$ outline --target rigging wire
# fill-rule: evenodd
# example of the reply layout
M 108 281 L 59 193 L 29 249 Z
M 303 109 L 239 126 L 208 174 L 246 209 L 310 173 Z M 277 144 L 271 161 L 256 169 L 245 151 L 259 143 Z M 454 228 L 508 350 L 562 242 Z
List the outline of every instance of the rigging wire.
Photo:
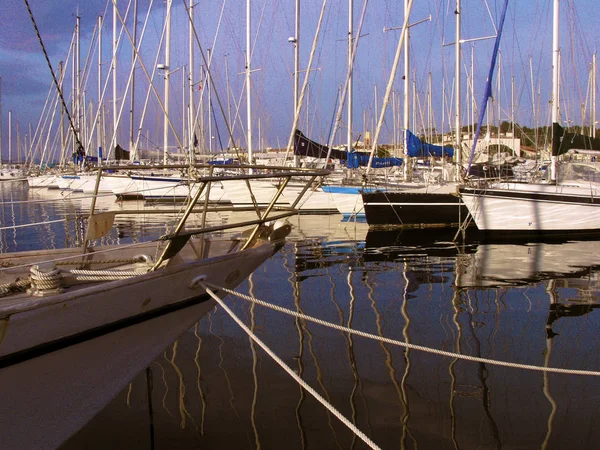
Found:
M 48 55 L 38 28 L 31 9 L 28 0 L 24 0 L 30 17 L 47 63 L 53 79 L 55 85 L 58 91 L 63 107 L 65 111 L 71 128 L 77 144 L 78 150 L 85 151 L 81 142 L 79 136 L 75 127 L 70 113 L 67 106 L 60 86 L 57 79 Z

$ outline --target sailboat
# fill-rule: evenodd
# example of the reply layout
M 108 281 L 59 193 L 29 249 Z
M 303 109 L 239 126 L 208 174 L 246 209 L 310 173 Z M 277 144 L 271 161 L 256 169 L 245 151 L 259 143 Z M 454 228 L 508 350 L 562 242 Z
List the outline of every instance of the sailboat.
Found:
M 510 182 L 487 184 L 474 183 L 460 187 L 460 194 L 476 224 L 479 229 L 490 234 L 578 234 L 599 233 L 600 229 L 600 167 L 594 162 L 559 161 L 559 157 L 568 153 L 598 154 L 600 150 L 600 140 L 567 132 L 559 124 L 560 117 L 559 99 L 559 0 L 554 0 L 553 38 L 553 54 L 552 145 L 550 178 L 537 183 L 518 183 Z
M 203 177 L 199 179 L 200 188 L 182 211 L 179 221 L 171 231 L 156 240 L 125 245 L 96 245 L 111 230 L 117 211 L 96 212 L 96 202 L 92 200 L 84 242 L 76 247 L 6 253 L 0 256 L 0 385 L 0 415 L 4 421 L 0 438 L 6 448 L 56 448 L 95 415 L 166 347 L 217 304 L 207 291 L 210 285 L 222 298 L 227 294 L 218 287 L 234 288 L 282 247 L 292 227 L 284 219 L 298 213 L 295 209 L 274 210 L 275 197 L 270 208 L 259 210 L 252 220 L 232 220 L 222 225 L 194 227 L 188 219 L 199 212 L 207 215 L 209 208 L 201 208 L 203 191 L 213 182 L 225 183 L 229 180 L 260 178 L 266 174 L 251 175 Z M 310 182 L 328 172 L 294 169 L 283 169 L 267 176 L 281 179 L 284 185 L 292 178 L 305 178 Z M 114 170 L 116 167 L 104 166 L 101 170 Z
M 363 219 L 364 215 L 360 194 L 364 191 L 374 189 L 371 184 L 376 183 L 381 186 L 385 183 L 385 175 L 378 179 L 371 177 L 367 186 L 356 173 L 353 179 L 340 171 L 334 171 L 321 186 L 315 188 L 308 198 L 313 199 L 309 205 L 313 212 L 318 211 L 339 212 L 345 219 L 354 218 Z M 325 160 L 332 161 L 327 167 L 344 166 L 352 170 L 366 167 L 369 163 L 369 154 L 361 152 L 331 149 L 327 146 L 308 139 L 300 130 L 296 130 L 294 140 L 294 155 L 306 157 L 321 161 Z M 386 157 L 372 159 L 370 166 L 381 169 L 397 167 L 402 164 L 402 158 Z
M 469 213 L 458 193 L 458 187 L 461 183 L 462 169 L 461 117 L 460 113 L 461 105 L 460 85 L 461 73 L 461 9 L 460 0 L 456 0 L 456 32 L 455 95 L 456 99 L 455 112 L 455 148 L 427 143 L 411 132 L 408 128 L 408 99 L 406 95 L 404 104 L 405 154 L 407 161 L 404 172 L 405 178 L 409 181 L 391 189 L 378 189 L 374 191 L 363 191 L 362 197 L 367 223 L 374 227 L 411 227 L 458 226 Z M 416 158 L 440 161 L 423 171 L 421 179 L 413 176 L 411 181 L 409 175 L 408 162 L 409 158 Z M 479 164 L 470 168 L 470 173 L 476 173 L 478 178 L 496 178 L 499 174 L 497 169 L 490 165 Z M 408 34 L 405 44 L 405 91 L 408 92 L 408 52 Z M 497 52 L 506 12 L 505 3 L 497 33 L 495 53 Z M 495 55 L 492 59 L 490 72 L 492 75 L 495 62 Z M 454 166 L 450 161 L 454 157 Z M 491 83 L 491 75 L 487 82 Z
M 435 157 L 443 162 L 425 169 L 422 179 L 413 178 L 414 181 L 407 181 L 387 189 L 380 186 L 375 190 L 362 192 L 362 197 L 366 219 L 369 226 L 375 227 L 424 226 L 448 226 L 460 223 L 461 218 L 466 217 L 468 211 L 457 194 L 457 184 L 455 180 L 453 164 L 444 160 L 454 155 L 454 148 L 440 145 L 435 145 L 424 142 L 406 129 L 406 154 L 413 158 L 424 158 Z
M 325 158 L 327 165 L 331 158 L 335 158 L 346 165 L 351 170 L 344 174 L 343 179 L 334 181 L 321 187 L 322 191 L 332 198 L 337 210 L 347 219 L 364 219 L 364 213 L 361 192 L 372 189 L 368 184 L 372 183 L 381 184 L 382 180 L 388 180 L 389 173 L 382 173 L 381 179 L 368 173 L 371 168 L 393 168 L 401 166 L 403 162 L 402 158 L 383 157 L 379 158 L 375 156 L 376 144 L 386 108 L 383 107 L 372 148 L 371 153 L 362 153 L 354 151 L 352 139 L 352 92 L 353 88 L 352 77 L 354 60 L 366 9 L 366 1 L 364 6 L 356 39 L 352 39 L 353 33 L 352 19 L 353 15 L 352 1 L 349 6 L 349 25 L 348 60 L 347 73 L 341 98 L 347 98 L 348 106 L 348 139 L 346 152 L 332 149 L 332 140 L 335 135 L 337 125 L 341 122 L 342 110 L 345 101 L 341 101 L 337 111 L 333 129 L 327 147 L 309 140 L 300 132 L 295 130 L 295 146 L 294 151 L 296 155 L 308 154 L 314 157 Z M 412 6 L 412 0 L 407 6 L 404 27 L 396 52 L 394 68 L 399 58 L 401 45 L 405 35 L 410 10 Z M 388 102 L 395 70 L 392 70 L 385 96 L 384 105 Z M 367 168 L 363 173 L 356 170 L 360 168 Z
M 26 181 L 26 177 L 21 167 L 17 164 L 12 164 L 12 112 L 9 110 L 8 137 L 8 164 L 4 164 L 2 158 L 2 145 L 0 144 L 0 182 L 15 181 L 20 181 L 18 182 Z M 1 76 L 0 79 L 0 128 L 2 128 L 2 89 Z M 2 131 L 0 131 L 0 141 L 2 140 Z M 18 131 L 18 124 L 17 129 Z

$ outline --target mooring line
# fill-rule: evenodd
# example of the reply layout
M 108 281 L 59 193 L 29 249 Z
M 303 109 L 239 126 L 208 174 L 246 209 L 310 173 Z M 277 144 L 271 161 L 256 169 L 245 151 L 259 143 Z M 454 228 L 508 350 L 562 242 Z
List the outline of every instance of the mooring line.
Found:
M 4 227 L 0 227 L 0 231 L 8 230 L 12 229 L 30 227 L 35 226 L 39 226 L 47 224 L 62 222 L 66 222 L 67 219 L 59 219 L 55 220 L 49 221 L 24 224 L 8 226 Z
M 342 422 L 358 437 L 364 441 L 370 448 L 375 449 L 380 448 L 360 430 L 340 413 L 337 409 L 326 400 L 301 378 L 287 365 L 242 322 L 235 314 L 207 285 L 211 286 L 218 289 L 222 289 L 230 293 L 236 291 L 230 291 L 204 281 L 200 283 L 204 287 L 206 291 L 229 315 L 248 335 L 254 341 L 298 383 Z
M 600 376 L 600 372 L 588 370 L 568 369 L 540 366 L 502 361 L 450 352 L 405 342 L 369 333 L 339 325 L 296 312 L 235 291 L 227 288 L 218 286 L 208 282 L 203 282 L 207 285 L 240 298 L 295 317 L 309 321 L 344 332 L 406 348 L 458 359 L 505 367 L 516 368 L 535 371 L 555 373 L 575 375 Z

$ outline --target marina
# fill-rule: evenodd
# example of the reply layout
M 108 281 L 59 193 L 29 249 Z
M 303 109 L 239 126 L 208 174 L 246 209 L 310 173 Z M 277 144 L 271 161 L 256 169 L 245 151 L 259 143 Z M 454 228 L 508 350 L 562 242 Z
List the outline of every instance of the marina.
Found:
M 526 2 L 483 0 L 349 2 L 258 2 L 250 0 L 203 2 L 91 0 L 84 2 L 5 0 L 0 19 L 0 127 L 0 447 L 11 450 L 180 449 L 596 449 L 600 440 L 595 414 L 600 404 L 600 170 L 596 112 L 596 42 L 591 0 Z
M 373 231 L 365 223 L 343 222 L 340 215 L 302 215 L 288 219 L 293 228 L 283 249 L 252 274 L 238 289 L 242 293 L 335 325 L 369 334 L 365 337 L 294 317 L 230 295 L 225 302 L 239 318 L 304 380 L 381 448 L 564 448 L 594 448 L 599 437 L 594 417 L 598 396 L 598 299 L 599 241 L 568 240 L 549 242 L 495 243 L 472 241 L 453 242 L 453 229 Z M 217 307 L 171 344 L 86 425 L 62 445 L 60 449 L 91 448 L 327 448 L 368 448 L 348 428 L 302 389 L 237 326 L 222 308 Z M 74 216 L 88 205 L 82 193 L 67 201 L 39 201 L 50 192 L 32 191 L 21 184 L 1 184 L 4 224 L 1 241 L 4 248 L 23 245 L 30 249 L 63 241 L 70 226 L 77 228 L 76 221 L 50 223 L 54 220 Z M 139 239 L 139 233 L 161 235 L 165 224 L 150 214 L 116 222 L 115 232 L 105 238 L 122 244 Z M 8 221 L 43 215 L 48 221 L 43 235 L 6 226 Z M 100 202 L 103 208 L 121 208 L 113 200 Z M 24 200 L 38 200 L 23 208 Z M 543 372 L 544 368 L 568 373 Z M 214 219 L 226 222 L 230 216 Z M 471 362 L 464 357 L 482 358 Z

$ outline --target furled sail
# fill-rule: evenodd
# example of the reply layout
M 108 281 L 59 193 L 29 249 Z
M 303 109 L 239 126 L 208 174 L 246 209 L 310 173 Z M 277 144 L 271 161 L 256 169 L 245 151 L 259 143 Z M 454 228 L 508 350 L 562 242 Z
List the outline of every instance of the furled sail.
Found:
M 368 153 L 352 152 L 348 152 L 347 168 L 357 168 L 361 166 L 364 167 L 368 166 L 370 154 Z M 382 168 L 396 166 L 400 166 L 404 160 L 402 158 L 388 157 L 374 157 L 371 163 L 371 168 Z
M 115 153 L 114 159 L 117 160 L 129 160 L 130 156 L 130 151 L 125 150 L 117 143 L 114 150 L 114 155 Z
M 454 149 L 451 147 L 429 144 L 423 141 L 415 135 L 410 130 L 406 130 L 406 136 L 407 154 L 412 157 L 424 157 L 433 156 L 440 157 L 445 156 L 452 157 L 454 154 Z
M 329 151 L 328 147 L 308 139 L 300 130 L 296 130 L 294 138 L 294 155 L 307 156 L 317 158 L 326 158 Z M 369 153 L 357 152 L 348 152 L 344 150 L 338 150 L 332 149 L 329 155 L 330 158 L 348 162 L 346 167 L 351 168 L 366 167 L 369 163 Z M 372 159 L 372 168 L 380 168 L 396 166 L 400 166 L 403 162 L 402 158 L 385 157 L 385 158 L 377 157 Z
M 305 156 L 324 159 L 327 158 L 329 149 L 326 145 L 322 145 L 307 138 L 300 130 L 296 129 L 294 137 L 294 155 Z M 347 152 L 338 150 L 332 149 L 330 154 L 330 158 L 342 160 L 346 160 Z
M 566 153 L 570 150 L 590 151 L 591 150 L 600 151 L 600 138 L 595 138 L 585 135 L 567 132 L 562 126 L 557 123 L 553 123 L 552 128 L 552 155 L 557 156 Z

